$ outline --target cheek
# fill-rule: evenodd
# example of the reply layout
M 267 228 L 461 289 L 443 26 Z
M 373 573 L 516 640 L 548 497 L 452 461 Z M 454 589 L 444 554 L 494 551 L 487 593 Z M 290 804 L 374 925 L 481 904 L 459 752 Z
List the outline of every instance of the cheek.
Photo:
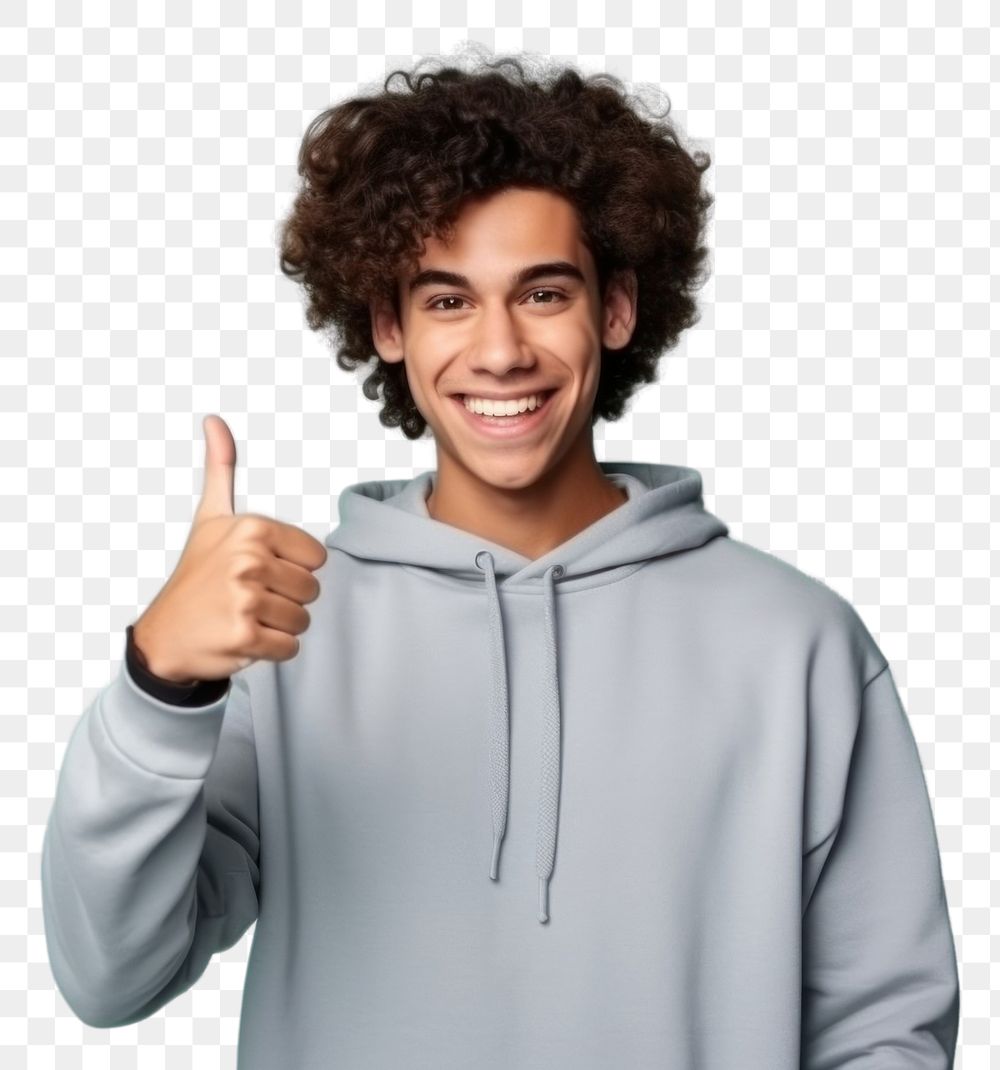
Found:
M 414 337 L 408 338 L 406 343 L 404 364 L 407 381 L 415 399 L 423 398 L 435 392 L 437 382 L 447 366 L 447 361 L 439 358 L 440 346 L 435 346 L 430 338 L 425 335 L 419 338 Z
M 577 312 L 574 308 L 573 313 L 539 320 L 534 336 L 536 341 L 552 351 L 568 364 L 581 368 L 589 362 L 591 354 L 600 350 L 600 340 L 593 324 L 583 310 Z

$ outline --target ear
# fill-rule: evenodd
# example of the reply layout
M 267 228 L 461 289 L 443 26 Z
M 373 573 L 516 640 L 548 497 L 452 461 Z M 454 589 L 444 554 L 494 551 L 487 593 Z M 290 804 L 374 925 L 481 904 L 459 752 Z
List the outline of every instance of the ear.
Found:
M 612 350 L 620 349 L 627 345 L 633 335 L 636 323 L 638 282 L 634 269 L 626 268 L 615 272 L 609 280 L 605 290 L 602 313 L 602 342 L 605 348 Z
M 395 363 L 403 360 L 404 353 L 402 329 L 392 303 L 383 297 L 372 298 L 369 305 L 372 339 L 379 356 L 388 363 Z

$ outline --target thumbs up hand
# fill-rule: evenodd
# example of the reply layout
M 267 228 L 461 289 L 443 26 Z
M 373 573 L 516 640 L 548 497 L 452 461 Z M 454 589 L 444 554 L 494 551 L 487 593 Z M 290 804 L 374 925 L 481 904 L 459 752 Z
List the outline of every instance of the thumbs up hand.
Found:
M 308 628 L 311 618 L 303 606 L 319 597 L 320 585 L 312 573 L 327 561 L 325 545 L 292 525 L 257 514 L 234 514 L 235 441 L 224 419 L 211 414 L 203 421 L 206 449 L 202 495 L 176 569 L 143 615 L 135 623 L 132 635 L 152 674 L 177 683 L 224 679 L 257 660 L 286 661 L 298 655 L 298 636 Z

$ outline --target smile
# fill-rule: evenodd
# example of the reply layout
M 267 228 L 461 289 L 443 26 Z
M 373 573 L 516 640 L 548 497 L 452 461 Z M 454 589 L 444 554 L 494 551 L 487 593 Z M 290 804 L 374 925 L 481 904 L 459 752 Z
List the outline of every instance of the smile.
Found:
M 534 410 L 499 416 L 474 413 L 466 407 L 464 395 L 454 395 L 451 399 L 458 407 L 466 422 L 479 433 L 490 437 L 504 439 L 524 435 L 536 428 L 546 417 L 550 408 L 550 400 L 556 391 L 552 390 L 539 395 L 540 403 Z

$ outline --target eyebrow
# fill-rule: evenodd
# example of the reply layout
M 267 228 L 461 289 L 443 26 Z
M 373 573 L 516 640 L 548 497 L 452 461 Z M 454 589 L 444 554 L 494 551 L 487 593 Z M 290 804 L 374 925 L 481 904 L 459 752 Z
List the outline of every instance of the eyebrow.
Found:
M 579 268 L 569 261 L 557 260 L 531 265 L 522 269 L 510 276 L 509 282 L 512 288 L 542 277 L 562 276 L 585 282 L 585 276 Z M 436 269 L 425 269 L 416 274 L 408 283 L 408 292 L 411 294 L 420 288 L 432 285 L 443 285 L 469 289 L 473 288 L 467 276 L 458 273 Z

